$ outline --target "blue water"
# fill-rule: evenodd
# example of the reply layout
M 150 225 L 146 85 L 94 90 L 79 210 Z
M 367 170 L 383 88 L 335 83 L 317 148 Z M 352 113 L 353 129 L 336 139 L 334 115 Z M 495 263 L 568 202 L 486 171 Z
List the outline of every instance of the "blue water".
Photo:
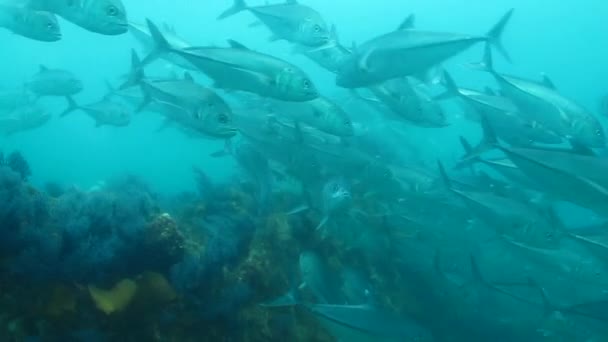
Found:
M 398 312 L 412 311 L 424 320 L 431 316 L 434 297 L 426 302 L 420 292 L 401 293 L 400 285 L 419 273 L 406 274 L 402 269 L 378 270 L 380 264 L 407 264 L 402 251 L 417 244 L 409 245 L 386 257 L 383 243 L 390 244 L 392 237 L 374 233 L 378 240 L 364 238 L 353 249 L 367 250 L 361 258 L 349 249 L 349 241 L 327 239 L 313 231 L 319 215 L 305 216 L 290 224 L 289 233 L 259 234 L 293 207 L 306 202 L 306 198 L 293 193 L 280 199 L 268 212 L 260 213 L 241 186 L 242 171 L 232 157 L 216 158 L 210 155 L 225 148 L 222 140 L 187 136 L 174 127 L 162 128 L 161 116 L 144 111 L 135 114 L 129 127 L 96 127 L 92 120 L 81 112 L 59 117 L 67 102 L 62 98 L 43 98 L 39 102 L 54 115 L 51 121 L 41 128 L 0 137 L 0 152 L 19 151 L 33 172 L 18 194 L 40 191 L 50 182 L 59 184 L 68 194 L 58 199 L 40 200 L 53 218 L 60 211 L 66 220 L 40 224 L 32 213 L 40 202 L 20 202 L 1 192 L 0 236 L 17 237 L 0 243 L 0 279 L 7 277 L 6 288 L 0 282 L 1 303 L 7 303 L 7 312 L 0 306 L 0 341 L 45 340 L 45 329 L 36 328 L 36 322 L 49 327 L 50 342 L 68 335 L 77 341 L 109 341 L 129 335 L 132 340 L 153 340 L 147 329 L 161 331 L 159 341 L 183 341 L 202 340 L 237 341 L 247 334 L 230 336 L 224 332 L 254 330 L 260 334 L 248 334 L 253 340 L 287 340 L 299 335 L 299 340 L 324 341 L 332 339 L 313 319 L 294 316 L 308 333 L 293 334 L 294 317 L 283 311 L 264 322 L 273 333 L 260 332 L 263 324 L 242 323 L 269 314 L 258 307 L 259 300 L 282 294 L 290 288 L 301 250 L 315 246 L 335 272 L 339 257 L 352 259 L 349 264 L 377 272 L 377 291 L 398 289 Z M 340 40 L 347 47 L 395 29 L 408 14 L 416 14 L 416 29 L 482 35 L 511 7 L 516 11 L 502 38 L 513 63 L 496 54 L 494 67 L 503 73 L 541 80 L 543 73 L 551 77 L 560 93 L 592 111 L 607 128 L 607 118 L 597 113 L 599 101 L 608 91 L 608 51 L 606 23 L 608 4 L 598 0 L 528 1 L 387 0 L 365 1 L 299 0 L 320 12 L 328 23 L 336 25 Z M 131 34 L 107 36 L 90 32 L 60 18 L 63 40 L 52 43 L 37 42 L 0 29 L 0 89 L 20 89 L 42 66 L 69 70 L 82 80 L 85 89 L 74 97 L 79 103 L 95 103 L 107 93 L 106 80 L 117 86 L 129 71 L 131 48 L 144 52 Z M 262 27 L 249 28 L 255 17 L 246 12 L 221 21 L 215 19 L 232 1 L 154 0 L 123 0 L 130 21 L 144 23 L 147 18 L 172 25 L 179 36 L 195 45 L 224 45 L 231 38 L 253 49 L 292 62 L 306 71 L 322 94 L 334 98 L 339 105 L 349 105 L 349 93 L 335 85 L 335 76 L 301 55 L 293 54 L 290 42 L 269 42 L 270 32 Z M 122 279 L 137 279 L 145 271 L 162 273 L 177 296 L 152 308 L 140 305 L 122 316 L 101 314 L 89 296 L 90 285 L 108 289 Z M 427 167 L 434 168 L 436 159 L 450 165 L 463 155 L 457 137 L 464 136 L 475 142 L 481 137 L 479 125 L 466 121 L 458 106 L 447 105 L 449 126 L 441 129 L 412 128 L 408 131 Z M 496 85 L 490 75 L 468 69 L 465 64 L 481 60 L 483 49 L 480 43 L 444 63 L 460 86 L 478 89 Z M 147 245 L 151 225 L 157 224 L 174 233 L 185 255 L 156 268 L 151 266 L 156 244 Z M 585 209 L 561 202 L 555 205 L 566 226 L 575 227 L 602 222 L 602 218 Z M 45 305 L 56 291 L 55 284 L 67 286 L 78 304 L 60 315 L 49 315 Z M 193 167 L 203 170 L 220 190 L 201 195 Z M 139 181 L 112 184 L 105 193 L 87 192 L 126 175 L 135 175 Z M 432 255 L 413 252 L 413 258 L 421 258 L 420 269 L 432 269 Z M 60 234 L 69 234 L 78 247 L 53 244 Z M 547 337 L 546 341 L 591 341 L 560 334 Z M 163 61 L 150 68 L 152 75 L 170 72 L 168 64 Z M 372 219 L 361 226 L 383 229 L 387 223 Z M 199 321 L 203 326 L 220 327 L 207 335 L 196 330 Z M 35 228 L 24 235 L 1 232 L 8 227 L 24 230 Z M 111 237 L 94 230 L 98 218 Z M 447 333 L 439 341 L 466 341 L 462 334 L 452 340 Z M 36 260 L 44 260 L 56 266 L 36 268 Z M 360 113 L 353 120 L 365 125 L 368 118 Z M 382 293 L 379 302 L 387 304 L 392 293 Z M 168 211 L 176 230 L 161 217 Z M 344 236 L 357 227 L 343 224 Z M 40 298 L 44 305 L 32 303 L 28 298 Z M 17 291 L 22 281 L 28 290 Z M 127 256 L 127 260 L 116 260 L 116 255 Z M 194 200 L 183 193 L 197 193 Z M 377 189 L 364 189 L 365 196 Z M 477 224 L 471 220 L 468 232 Z M 150 318 L 141 312 L 150 309 Z
M 608 12 L 608 7 L 595 0 L 583 5 L 575 1 L 565 1 L 549 5 L 544 2 L 510 1 L 489 3 L 480 1 L 464 5 L 459 1 L 412 1 L 405 3 L 384 0 L 368 5 L 343 2 L 308 1 L 307 4 L 321 12 L 329 23 L 336 24 L 342 42 L 364 41 L 394 28 L 410 13 L 416 14 L 418 29 L 479 34 L 486 32 L 507 9 L 515 7 L 516 13 L 505 34 L 504 41 L 514 61 L 512 65 L 500 60 L 496 69 L 509 73 L 538 77 L 541 72 L 549 74 L 561 91 L 590 108 L 596 108 L 608 78 L 608 48 L 603 43 L 603 20 Z M 160 123 L 141 114 L 127 129 L 93 128 L 82 114 L 62 120 L 56 119 L 39 130 L 1 139 L 8 150 L 17 148 L 27 155 L 34 168 L 45 172 L 34 174 L 33 183 L 39 183 L 51 180 L 88 187 L 114 173 L 132 172 L 140 175 L 161 191 L 178 192 L 193 186 L 188 177 L 192 164 L 204 166 L 214 178 L 225 178 L 234 164 L 207 158 L 208 153 L 219 148 L 221 144 L 192 140 L 170 131 L 154 133 Z M 64 40 L 51 44 L 38 43 L 2 31 L 2 86 L 11 87 L 28 79 L 37 71 L 39 64 L 71 70 L 83 80 L 86 89 L 78 97 L 80 102 L 95 101 L 106 91 L 104 83 L 106 79 L 114 80 L 127 72 L 130 49 L 137 44 L 130 35 L 111 37 L 93 34 L 63 20 Z M 188 1 L 151 1 L 143 7 L 137 0 L 124 3 L 132 21 L 142 22 L 147 18 L 171 23 L 180 35 L 194 44 L 223 44 L 226 39 L 234 39 L 263 52 L 292 60 L 305 68 L 313 77 L 323 91 L 334 90 L 332 76 L 301 56 L 292 56 L 287 42 L 268 43 L 268 32 L 264 28 L 247 29 L 247 25 L 255 20 L 246 12 L 224 21 L 216 21 L 217 14 L 226 8 L 228 1 L 217 1 L 203 5 Z M 473 86 L 485 79 L 483 74 L 469 72 L 458 65 L 481 59 L 481 47 L 475 47 L 450 61 L 454 74 L 464 86 Z M 445 143 L 459 133 L 455 130 L 448 129 L 429 133 L 445 155 L 451 154 Z M 50 104 L 59 111 L 63 104 L 61 99 Z

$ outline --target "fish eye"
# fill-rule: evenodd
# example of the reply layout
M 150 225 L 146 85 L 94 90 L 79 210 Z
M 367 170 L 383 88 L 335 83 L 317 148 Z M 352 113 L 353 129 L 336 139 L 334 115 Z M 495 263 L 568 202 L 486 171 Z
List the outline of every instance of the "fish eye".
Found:
M 347 120 L 344 122 L 345 126 L 351 126 L 351 121 L 349 120 Z
M 311 85 L 310 81 L 308 80 L 304 80 L 304 81 L 303 85 L 305 89 L 309 89 Z
M 227 115 L 223 114 L 219 114 L 218 117 L 218 122 L 222 124 L 224 124 L 228 123 L 229 119 Z
M 119 13 L 119 11 L 117 7 L 112 5 L 107 8 L 107 15 L 110 16 L 117 16 Z
M 319 25 L 315 25 L 314 27 L 314 31 L 316 32 L 320 32 L 321 31 L 321 27 Z
M 54 29 L 54 24 L 50 22 L 46 24 L 46 27 L 49 31 L 50 30 Z
M 214 104 L 210 102 L 210 103 L 207 104 L 208 109 L 209 108 L 213 108 L 214 106 Z

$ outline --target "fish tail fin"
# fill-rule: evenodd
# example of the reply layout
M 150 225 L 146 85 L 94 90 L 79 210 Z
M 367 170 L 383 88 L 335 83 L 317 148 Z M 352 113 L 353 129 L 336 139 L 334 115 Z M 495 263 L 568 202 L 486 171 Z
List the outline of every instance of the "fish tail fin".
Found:
M 481 123 L 483 134 L 482 140 L 481 140 L 480 144 L 477 149 L 480 150 L 487 150 L 495 148 L 498 144 L 498 140 L 495 132 L 489 120 L 485 115 L 481 115 Z
M 142 101 L 135 111 L 135 113 L 139 113 L 143 111 L 152 101 L 152 98 L 149 92 L 145 87 L 142 87 L 142 92 L 143 90 L 144 97 Z
M 437 161 L 437 163 L 441 178 L 444 184 L 447 189 L 452 190 L 452 183 L 448 176 L 444 166 L 442 162 L 441 161 Z
M 459 89 L 451 75 L 444 69 L 440 77 L 440 83 L 446 88 L 445 92 L 434 97 L 435 100 L 445 100 L 454 97 L 458 97 L 462 96 L 462 95 Z
M 63 117 L 69 114 L 74 111 L 78 110 L 80 108 L 72 96 L 66 96 L 66 100 L 68 101 L 68 106 L 60 115 L 60 117 Z
M 501 18 L 492 28 L 487 34 L 488 39 L 489 43 L 497 49 L 503 56 L 507 61 L 512 62 L 509 54 L 505 48 L 502 42 L 502 35 L 506 26 L 510 20 L 513 14 L 514 9 L 509 9 Z
M 154 42 L 154 49 L 146 56 L 142 62 L 144 66 L 154 61 L 164 54 L 173 50 L 174 49 L 165 37 L 156 24 L 149 19 L 146 20 L 150 34 Z
M 245 0 L 234 0 L 234 2 L 233 6 L 229 8 L 220 14 L 217 18 L 217 20 L 221 20 L 236 14 L 247 9 L 247 4 L 246 6 Z
M 107 90 L 106 96 L 105 94 L 104 99 L 110 99 L 114 96 L 115 96 L 117 91 L 113 85 L 107 80 L 105 80 L 106 92 Z
M 224 145 L 222 149 L 217 151 L 210 154 L 211 157 L 215 158 L 226 157 L 224 156 L 234 155 L 234 150 L 233 146 L 232 141 L 231 139 L 226 139 Z
M 471 167 L 472 168 L 475 163 L 481 162 L 481 159 L 467 139 L 460 135 L 459 139 L 462 146 L 465 152 L 465 153 L 461 159 L 453 168 L 457 170 L 467 167 Z
M 145 74 L 142 63 L 136 51 L 133 49 L 131 53 L 131 69 L 126 81 L 120 87 L 121 90 L 135 86 L 139 86 L 143 81 Z
M 486 44 L 484 48 L 484 53 L 481 61 L 474 63 L 468 63 L 468 67 L 472 69 L 491 73 L 495 74 L 496 72 L 493 65 L 493 57 L 491 48 L 491 44 Z

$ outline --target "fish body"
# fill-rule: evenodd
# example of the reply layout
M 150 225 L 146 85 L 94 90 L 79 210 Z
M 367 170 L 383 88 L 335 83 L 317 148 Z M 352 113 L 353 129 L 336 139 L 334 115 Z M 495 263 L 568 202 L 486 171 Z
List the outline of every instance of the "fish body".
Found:
M 83 111 L 95 121 L 96 127 L 105 126 L 103 125 L 118 127 L 124 127 L 129 125 L 131 121 L 131 109 L 125 104 L 114 101 L 108 98 L 105 98 L 97 102 L 80 106 L 70 97 L 69 98 L 70 107 L 61 115 L 65 115 L 72 111 L 79 110 Z
M 329 286 L 329 276 L 327 273 L 326 266 L 318 255 L 311 251 L 305 251 L 299 254 L 299 266 L 302 284 L 299 288 L 307 287 L 314 295 L 316 300 L 321 303 L 330 303 L 335 300 Z
M 443 127 L 447 126 L 445 114 L 440 105 L 418 87 L 412 85 L 413 80 L 406 78 L 387 81 L 383 84 L 369 87 L 369 88 L 376 98 L 389 109 L 392 117 L 401 120 L 405 120 L 417 126 L 424 127 Z
M 346 88 L 358 88 L 380 83 L 389 79 L 420 74 L 476 44 L 482 42 L 494 43 L 499 46 L 500 37 L 512 14 L 512 10 L 505 14 L 497 24 L 484 36 L 475 36 L 436 32 L 421 31 L 409 28 L 401 29 L 376 37 L 358 47 L 353 51 L 353 55 L 344 62 L 339 71 L 336 80 L 337 85 Z
M 0 27 L 3 27 L 16 34 L 32 39 L 45 42 L 54 42 L 59 41 L 62 37 L 61 30 L 58 22 L 56 16 L 52 13 L 45 11 L 33 10 L 25 6 L 16 4 L 12 5 L 0 3 Z
M 469 89 L 459 89 L 449 74 L 445 71 L 444 78 L 448 92 L 460 98 L 466 105 L 468 109 L 475 114 L 471 116 L 477 121 L 480 121 L 482 115 L 486 119 L 496 133 L 496 135 L 511 145 L 520 146 L 526 146 L 533 143 L 558 144 L 563 141 L 561 136 L 550 130 L 543 124 L 537 121 L 531 121 L 528 115 L 521 113 L 520 108 L 512 101 L 506 97 L 491 95 L 473 90 Z
M 51 115 L 37 105 L 32 104 L 20 107 L 7 115 L 0 117 L 0 132 L 6 135 L 10 135 L 25 131 L 36 129 L 46 124 L 51 119 Z
M 321 96 L 310 101 L 302 102 L 272 101 L 269 104 L 273 111 L 281 116 L 294 121 L 304 123 L 332 135 L 344 137 L 349 137 L 354 135 L 354 131 L 353 124 L 349 116 L 343 109 L 330 99 Z
M 121 0 L 28 0 L 27 6 L 32 9 L 46 11 L 54 13 L 75 24 L 89 31 L 105 35 L 118 35 L 126 33 L 128 30 L 127 16 L 125 8 Z
M 433 339 L 431 333 L 410 319 L 404 318 L 389 312 L 377 309 L 368 305 L 343 305 L 311 304 L 305 306 L 310 313 L 326 326 L 335 338 L 346 341 L 410 341 L 431 342 Z
M 522 78 L 499 73 L 493 69 L 491 50 L 486 47 L 484 60 L 481 64 L 481 69 L 491 73 L 501 88 L 501 94 L 510 99 L 521 109 L 520 114 L 531 122 L 541 122 L 543 126 L 564 138 L 591 148 L 602 148 L 607 144 L 604 130 L 598 119 L 583 107 L 572 100 L 559 93 L 552 82 L 546 76 L 543 82 L 534 81 Z
M 39 97 L 46 96 L 71 96 L 81 92 L 83 89 L 83 83 L 70 72 L 66 70 L 54 69 L 50 69 L 44 66 L 40 66 L 39 72 L 30 79 L 26 84 L 27 89 Z
M 319 13 L 315 10 L 307 6 L 300 4 L 296 0 L 291 0 L 284 3 L 259 6 L 247 6 L 244 0 L 235 0 L 233 6 L 221 14 L 218 18 L 222 19 L 246 10 L 250 12 L 267 27 L 269 28 L 273 35 L 270 40 L 284 39 L 291 42 L 313 47 L 322 45 L 328 42 L 330 37 L 330 31 L 327 24 Z
M 151 103 L 156 103 L 155 109 L 163 108 L 162 113 L 169 119 L 210 137 L 227 138 L 236 135 L 236 130 L 233 126 L 233 117 L 231 109 L 225 101 L 213 91 L 196 83 L 190 74 L 186 74 L 184 79 L 155 80 L 146 80 L 138 55 L 132 51 L 132 67 L 130 76 L 126 83 L 122 85 L 121 89 L 127 89 L 134 86 L 139 86 L 145 98 L 140 106 L 140 110 Z
M 212 79 L 215 87 L 227 90 L 239 90 L 277 99 L 296 102 L 313 100 L 318 97 L 318 93 L 312 81 L 302 70 L 288 62 L 269 55 L 253 51 L 236 42 L 231 41 L 231 48 L 212 47 L 193 47 L 182 49 L 172 47 L 153 22 L 148 21 L 149 29 L 156 43 L 157 50 L 144 60 L 144 64 L 167 53 L 173 53 L 182 58 Z

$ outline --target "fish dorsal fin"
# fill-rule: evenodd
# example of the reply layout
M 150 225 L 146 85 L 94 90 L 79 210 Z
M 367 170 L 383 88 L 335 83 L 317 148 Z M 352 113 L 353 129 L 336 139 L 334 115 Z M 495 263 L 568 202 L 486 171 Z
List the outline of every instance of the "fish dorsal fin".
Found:
M 228 42 L 231 47 L 236 49 L 247 50 L 251 50 L 245 46 L 241 43 L 231 39 L 229 39 Z
M 542 81 L 541 81 L 543 85 L 549 88 L 556 90 L 556 87 L 552 80 L 550 79 L 548 75 L 543 73 L 542 76 Z
M 185 72 L 184 75 L 184 80 L 191 82 L 194 82 L 194 80 L 192 76 L 189 72 Z
M 415 27 L 415 16 L 414 14 L 410 14 L 409 16 L 405 18 L 401 24 L 399 26 L 397 30 L 398 31 L 412 29 Z
M 39 71 L 42 72 L 47 71 L 49 70 L 47 66 L 46 68 L 46 66 L 41 64 L 39 67 Z

